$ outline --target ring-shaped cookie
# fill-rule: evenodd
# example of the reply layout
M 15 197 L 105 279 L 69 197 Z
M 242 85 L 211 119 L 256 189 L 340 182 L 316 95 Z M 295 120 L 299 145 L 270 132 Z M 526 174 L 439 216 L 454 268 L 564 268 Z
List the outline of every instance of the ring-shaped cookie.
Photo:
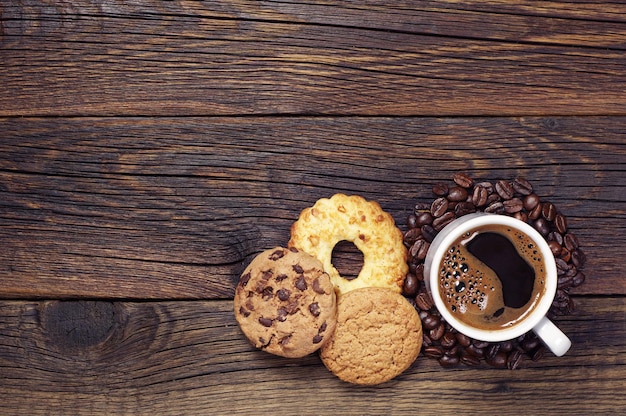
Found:
M 302 250 L 316 257 L 322 262 L 334 285 L 338 296 L 361 287 L 384 287 L 400 293 L 402 289 L 403 282 L 408 271 L 407 258 L 407 250 L 403 243 L 402 232 L 396 227 L 393 218 L 381 208 L 376 201 L 368 201 L 357 195 L 347 196 L 343 194 L 336 194 L 329 198 L 319 199 L 313 206 L 302 210 L 298 220 L 291 226 L 291 238 L 288 245 Z M 356 278 L 349 280 L 342 277 L 332 263 L 332 252 L 337 243 L 345 240 L 353 243 L 363 253 L 363 266 Z

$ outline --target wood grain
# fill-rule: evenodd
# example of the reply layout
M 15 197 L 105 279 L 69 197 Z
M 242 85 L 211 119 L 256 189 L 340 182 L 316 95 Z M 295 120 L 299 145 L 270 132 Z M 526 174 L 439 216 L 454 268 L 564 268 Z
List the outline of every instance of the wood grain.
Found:
M 431 187 L 438 181 L 450 181 L 455 171 L 466 171 L 476 178 L 511 179 L 518 175 L 527 177 L 541 196 L 553 202 L 568 218 L 569 228 L 579 236 L 588 258 L 587 282 L 577 293 L 624 294 L 626 289 L 614 266 L 624 247 L 625 191 L 623 176 L 625 118 L 507 118 L 430 119 L 416 118 L 184 118 L 4 119 L 0 150 L 0 241 L 4 254 L 0 257 L 1 297 L 195 298 L 230 298 L 242 269 L 258 251 L 288 242 L 289 228 L 302 209 L 336 192 L 355 193 L 377 201 L 393 215 L 401 229 L 416 202 L 432 201 Z
M 621 392 L 626 353 L 623 299 L 590 298 L 580 299 L 576 314 L 560 320 L 558 324 L 572 339 L 574 346 L 566 356 L 559 358 L 548 355 L 538 362 L 525 362 L 521 370 L 498 370 L 487 367 L 444 370 L 434 361 L 421 356 L 407 372 L 391 382 L 369 388 L 353 386 L 341 382 L 326 370 L 315 354 L 300 360 L 289 360 L 254 350 L 239 331 L 229 301 L 148 302 L 132 303 L 42 301 L 38 302 L 0 301 L 0 394 L 4 398 L 0 405 L 3 414 L 38 414 L 63 413 L 70 404 L 74 414 L 227 414 L 295 413 L 302 414 L 381 414 L 414 412 L 417 407 L 424 414 L 461 412 L 474 413 L 519 406 L 520 400 L 531 414 L 598 414 L 626 408 L 626 401 Z M 574 382 L 581 393 L 573 401 L 571 387 Z
M 259 2 L 243 1 L 192 2 L 68 2 L 10 1 L 0 7 L 0 116 L 57 115 L 248 115 L 252 114 L 405 115 L 534 115 L 585 114 L 624 115 L 626 96 L 623 69 L 626 65 L 626 4 L 587 2 L 576 6 L 554 2 L 454 2 L 375 3 L 333 2 Z

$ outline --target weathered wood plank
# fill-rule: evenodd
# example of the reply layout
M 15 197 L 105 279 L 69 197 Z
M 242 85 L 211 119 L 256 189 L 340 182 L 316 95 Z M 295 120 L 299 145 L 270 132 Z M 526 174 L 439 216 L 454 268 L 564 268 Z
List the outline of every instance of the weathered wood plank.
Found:
M 254 350 L 239 331 L 229 301 L 158 302 L 154 303 L 64 302 L 48 301 L 34 302 L 0 301 L 0 408 L 3 414 L 97 413 L 120 414 L 185 414 L 209 412 L 213 414 L 251 414 L 272 413 L 325 414 L 332 411 L 344 414 L 385 414 L 420 410 L 421 414 L 485 412 L 503 414 L 521 402 L 530 414 L 620 414 L 626 407 L 622 387 L 626 363 L 626 341 L 624 334 L 623 298 L 580 298 L 576 314 L 558 321 L 558 325 L 572 338 L 573 348 L 563 357 L 546 356 L 536 363 L 528 362 L 519 371 L 497 370 L 484 366 L 474 369 L 463 367 L 447 370 L 422 355 L 406 373 L 391 382 L 371 388 L 356 387 L 341 382 L 326 370 L 315 354 L 300 360 L 289 360 Z M 572 392 L 581 392 L 573 401 Z
M 239 275 L 251 257 L 263 249 L 287 243 L 290 226 L 302 209 L 336 192 L 355 193 L 377 201 L 392 214 L 402 229 L 414 203 L 432 201 L 431 186 L 440 181 L 450 181 L 454 171 L 466 171 L 476 178 L 511 179 L 519 174 L 528 178 L 541 196 L 552 201 L 569 219 L 569 226 L 579 237 L 588 257 L 587 281 L 577 293 L 625 294 L 626 288 L 619 273 L 615 273 L 615 259 L 623 256 L 626 190 L 624 176 L 626 118 L 611 117 L 494 119 L 488 118 L 193 118 L 151 119 L 147 118 L 1 119 L 0 156 L 0 272 L 2 297 L 201 298 L 230 298 Z
M 230 115 L 253 114 L 451 115 L 502 115 L 603 114 L 624 115 L 626 104 L 623 69 L 626 65 L 626 5 L 615 3 L 595 7 L 586 3 L 578 6 L 529 2 L 518 5 L 507 3 L 422 2 L 412 5 L 314 2 L 310 4 L 284 2 L 259 4 L 247 1 L 139 3 L 47 3 L 35 1 L 6 4 L 0 10 L 0 84 L 0 116 L 46 115 Z

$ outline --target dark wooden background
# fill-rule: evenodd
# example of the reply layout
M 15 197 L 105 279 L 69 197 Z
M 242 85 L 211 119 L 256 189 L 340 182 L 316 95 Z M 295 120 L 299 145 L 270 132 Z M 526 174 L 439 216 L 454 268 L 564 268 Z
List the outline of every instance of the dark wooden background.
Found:
M 626 241 L 626 4 L 601 2 L 425 1 L 406 2 L 234 1 L 207 2 L 86 2 L 0 1 L 0 413 L 5 414 L 420 414 L 515 413 L 544 414 L 618 414 L 626 411 L 626 287 L 623 270 Z M 340 382 L 325 369 L 316 355 L 293 361 L 253 350 L 241 334 L 232 313 L 232 296 L 241 271 L 259 251 L 288 242 L 290 226 L 302 209 L 338 191 L 377 200 L 402 228 L 415 203 L 432 200 L 431 186 L 458 171 L 489 180 L 526 176 L 541 196 L 563 211 L 587 254 L 586 283 L 572 291 L 577 311 L 556 322 L 573 340 L 573 348 L 562 359 L 549 355 L 516 371 L 461 367 L 447 370 L 423 356 L 399 378 L 377 387 L 357 387 Z M 344 262 L 355 264 L 355 254 L 346 249 Z

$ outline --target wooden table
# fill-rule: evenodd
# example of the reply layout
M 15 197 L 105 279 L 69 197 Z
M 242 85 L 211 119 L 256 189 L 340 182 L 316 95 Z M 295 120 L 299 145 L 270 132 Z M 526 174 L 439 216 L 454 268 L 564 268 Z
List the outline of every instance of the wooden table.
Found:
M 378 2 L 274 1 L 154 2 L 56 2 L 8 0 L 0 4 L 0 414 L 423 414 L 616 414 L 625 412 L 626 338 L 624 260 L 626 208 L 626 5 L 613 2 L 453 1 Z M 328 372 L 315 354 L 296 361 L 253 350 L 240 332 L 231 309 L 234 288 L 244 267 L 259 251 L 288 242 L 290 225 L 304 208 L 339 191 L 378 201 L 403 230 L 414 203 L 432 200 L 431 186 L 459 171 L 490 180 L 525 176 L 540 195 L 558 205 L 587 253 L 586 282 L 572 291 L 577 309 L 556 322 L 573 340 L 573 348 L 561 359 L 549 354 L 514 371 L 483 366 L 445 369 L 423 355 L 397 379 L 372 388 L 345 384 Z

